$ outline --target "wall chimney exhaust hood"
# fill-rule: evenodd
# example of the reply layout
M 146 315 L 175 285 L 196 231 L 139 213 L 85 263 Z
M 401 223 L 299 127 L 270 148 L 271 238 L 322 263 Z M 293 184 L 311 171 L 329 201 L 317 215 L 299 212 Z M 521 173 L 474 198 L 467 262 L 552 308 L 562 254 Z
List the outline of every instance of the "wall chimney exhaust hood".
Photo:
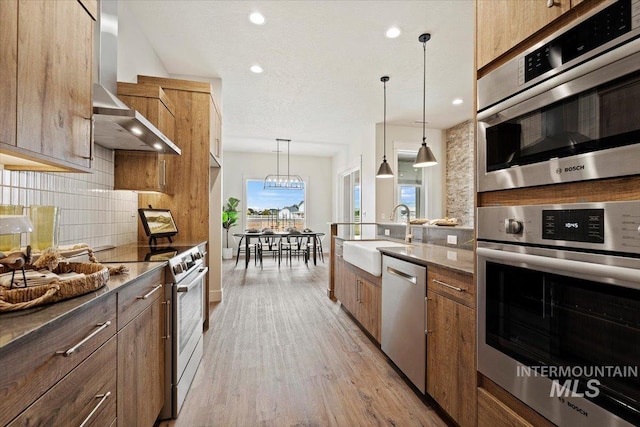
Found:
M 118 4 L 116 0 L 100 0 L 99 5 L 99 11 L 94 34 L 94 72 L 93 97 L 94 142 L 107 148 L 119 150 L 151 151 L 166 154 L 181 154 L 180 148 L 136 110 L 130 108 L 114 95 L 117 89 L 117 46 L 118 24 Z

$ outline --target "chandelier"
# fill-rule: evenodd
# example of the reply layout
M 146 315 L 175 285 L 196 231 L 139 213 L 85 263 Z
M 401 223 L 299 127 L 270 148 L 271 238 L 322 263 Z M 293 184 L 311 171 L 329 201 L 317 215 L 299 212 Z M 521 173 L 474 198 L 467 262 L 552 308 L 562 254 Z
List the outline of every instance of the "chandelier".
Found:
M 277 159 L 277 170 L 276 174 L 270 174 L 265 177 L 264 182 L 263 189 L 299 190 L 304 189 L 304 183 L 302 179 L 299 175 L 290 175 L 290 140 L 286 139 L 276 139 L 277 145 L 276 149 Z M 287 142 L 287 173 L 280 174 L 280 142 Z

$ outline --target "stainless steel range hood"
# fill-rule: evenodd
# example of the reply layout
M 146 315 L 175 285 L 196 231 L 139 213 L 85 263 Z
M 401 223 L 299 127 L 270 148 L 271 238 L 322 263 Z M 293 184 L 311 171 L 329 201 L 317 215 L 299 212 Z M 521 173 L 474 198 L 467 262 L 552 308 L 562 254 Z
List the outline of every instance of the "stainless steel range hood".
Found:
M 94 142 L 108 148 L 120 150 L 150 151 L 166 154 L 181 154 L 180 148 L 136 110 L 130 108 L 114 95 L 117 89 L 117 47 L 118 25 L 118 4 L 116 0 L 99 0 L 100 9 L 95 27 L 94 42 L 94 73 L 93 96 Z

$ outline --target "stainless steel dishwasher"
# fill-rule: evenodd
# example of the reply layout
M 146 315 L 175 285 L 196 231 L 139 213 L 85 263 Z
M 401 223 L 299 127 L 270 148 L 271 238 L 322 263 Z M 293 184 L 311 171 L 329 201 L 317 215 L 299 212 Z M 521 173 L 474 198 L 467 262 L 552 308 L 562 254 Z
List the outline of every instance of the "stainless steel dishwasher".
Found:
M 384 255 L 383 260 L 382 293 L 382 318 L 381 349 L 421 392 L 425 394 L 426 370 L 425 299 L 426 295 L 426 267 L 421 266 Z

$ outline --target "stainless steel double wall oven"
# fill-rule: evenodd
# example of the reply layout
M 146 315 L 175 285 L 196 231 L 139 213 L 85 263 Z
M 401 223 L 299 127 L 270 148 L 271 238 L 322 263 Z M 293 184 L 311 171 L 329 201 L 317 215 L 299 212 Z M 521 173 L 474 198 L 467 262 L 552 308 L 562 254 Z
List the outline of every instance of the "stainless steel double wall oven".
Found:
M 555 35 L 478 80 L 478 192 L 637 174 L 639 169 L 640 129 L 640 4 L 637 0 L 619 0 L 612 5 L 560 34 Z
M 640 201 L 607 201 L 594 203 L 561 203 L 526 206 L 480 206 L 477 213 L 478 371 L 558 426 L 640 426 Z M 521 188 L 518 194 L 527 193 L 526 187 L 640 175 L 640 0 L 620 0 L 606 3 L 478 80 L 478 192 L 485 192 Z M 553 186 L 545 189 L 552 196 Z

